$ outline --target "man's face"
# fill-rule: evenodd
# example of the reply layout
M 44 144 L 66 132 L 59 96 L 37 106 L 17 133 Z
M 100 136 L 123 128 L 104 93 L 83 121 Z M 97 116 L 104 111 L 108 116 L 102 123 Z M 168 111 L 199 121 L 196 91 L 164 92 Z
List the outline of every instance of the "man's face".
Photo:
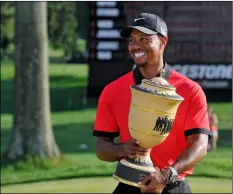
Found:
M 163 52 L 164 48 L 165 47 L 161 46 L 161 41 L 158 35 L 148 35 L 141 32 L 135 29 L 133 29 L 129 38 L 129 43 L 128 48 L 131 56 L 134 60 L 135 64 L 140 67 L 144 66 L 148 64 L 155 64 L 157 63 L 160 56 Z

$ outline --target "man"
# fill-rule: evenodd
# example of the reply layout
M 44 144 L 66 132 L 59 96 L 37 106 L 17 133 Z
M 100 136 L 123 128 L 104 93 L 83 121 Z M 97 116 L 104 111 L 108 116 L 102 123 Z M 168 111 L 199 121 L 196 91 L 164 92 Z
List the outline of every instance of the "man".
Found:
M 208 150 L 209 151 L 215 151 L 217 149 L 218 133 L 218 118 L 212 107 L 208 107 L 208 114 L 209 118 L 210 130 L 212 137 L 209 141 Z
M 165 79 L 172 85 L 176 87 L 176 92 L 184 98 L 177 111 L 177 114 L 171 132 L 165 141 L 151 150 L 151 158 L 157 170 L 152 173 L 139 183 L 147 186 L 141 189 L 121 183 L 119 183 L 113 193 L 115 194 L 120 193 L 134 194 L 141 193 L 191 193 L 190 189 L 185 177 L 193 172 L 193 167 L 206 155 L 208 142 L 209 128 L 206 99 L 204 94 L 200 86 L 186 77 L 171 69 L 163 59 L 163 53 L 168 41 L 168 33 L 166 23 L 159 17 L 155 15 L 146 13 L 142 13 L 134 20 L 132 25 L 126 28 L 121 31 L 121 36 L 129 39 L 128 49 L 137 67 L 132 71 L 119 78 L 106 86 L 102 92 L 99 101 L 93 135 L 96 135 L 96 151 L 97 157 L 101 160 L 109 162 L 114 162 L 126 157 L 135 157 L 146 154 L 148 150 L 138 146 L 138 142 L 130 137 L 128 126 L 128 118 L 131 96 L 130 85 L 140 84 L 142 79 L 150 79 L 159 75 L 160 70 L 164 67 L 165 73 Z M 113 141 L 116 136 L 120 136 L 120 143 L 118 144 Z

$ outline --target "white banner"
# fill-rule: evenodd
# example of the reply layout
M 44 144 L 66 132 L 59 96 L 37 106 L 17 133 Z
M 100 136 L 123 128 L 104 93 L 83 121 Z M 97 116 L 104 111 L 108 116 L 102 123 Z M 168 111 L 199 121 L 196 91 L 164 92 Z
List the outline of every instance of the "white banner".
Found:
M 191 79 L 199 83 L 203 88 L 210 89 L 220 89 L 218 88 L 225 89 L 231 89 L 232 85 L 232 64 L 176 64 L 172 65 L 172 68 L 177 71 Z

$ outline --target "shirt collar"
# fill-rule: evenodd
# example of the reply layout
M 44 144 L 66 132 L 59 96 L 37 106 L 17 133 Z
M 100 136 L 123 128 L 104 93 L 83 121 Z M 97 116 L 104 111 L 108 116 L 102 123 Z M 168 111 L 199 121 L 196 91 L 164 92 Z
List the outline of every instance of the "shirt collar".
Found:
M 139 69 L 139 67 L 137 67 L 133 70 L 133 74 L 134 80 L 137 86 L 138 85 L 142 83 L 140 82 L 144 79 L 145 79 L 143 75 L 141 73 Z M 170 74 L 170 67 L 164 60 L 164 67 L 163 67 L 165 71 L 165 73 L 163 77 L 168 81 Z

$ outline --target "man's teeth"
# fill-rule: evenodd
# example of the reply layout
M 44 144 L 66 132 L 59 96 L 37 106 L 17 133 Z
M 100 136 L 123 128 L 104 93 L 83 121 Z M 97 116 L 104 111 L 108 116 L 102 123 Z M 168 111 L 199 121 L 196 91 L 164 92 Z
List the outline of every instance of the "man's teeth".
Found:
M 135 53 L 135 55 L 134 53 L 135 57 L 141 57 L 145 55 L 145 53 L 143 52 L 139 53 Z

